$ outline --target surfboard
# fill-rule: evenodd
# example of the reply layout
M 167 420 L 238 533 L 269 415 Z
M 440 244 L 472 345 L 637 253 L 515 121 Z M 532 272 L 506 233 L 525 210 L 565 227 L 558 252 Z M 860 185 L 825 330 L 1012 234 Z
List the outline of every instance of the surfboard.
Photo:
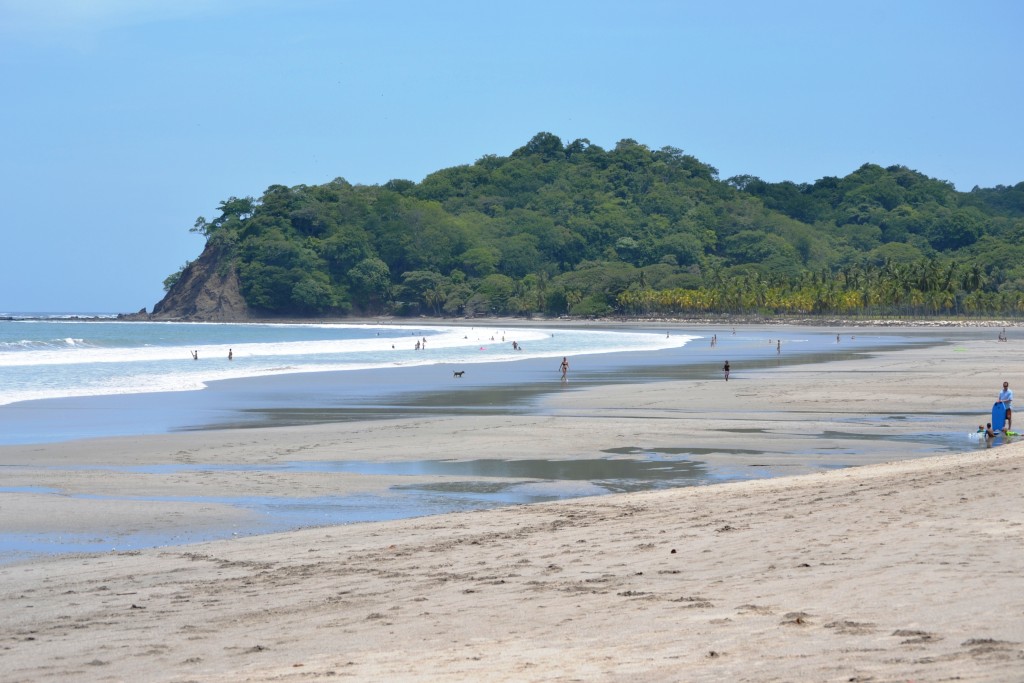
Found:
M 992 429 L 997 432 L 1002 430 L 1005 424 L 1006 418 L 1006 411 L 1005 406 L 1001 401 L 997 401 L 993 406 L 991 415 L 992 421 Z

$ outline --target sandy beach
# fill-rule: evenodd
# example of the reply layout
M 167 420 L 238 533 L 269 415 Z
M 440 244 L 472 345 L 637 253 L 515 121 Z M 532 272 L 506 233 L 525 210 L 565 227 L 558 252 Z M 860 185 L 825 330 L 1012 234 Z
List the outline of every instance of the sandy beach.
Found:
M 1017 387 L 1024 342 L 997 343 L 989 330 L 974 337 L 939 347 L 887 351 L 865 358 L 751 370 L 738 367 L 728 383 L 717 378 L 597 387 L 551 394 L 534 414 L 439 416 L 304 426 L 193 432 L 0 448 L 0 535 L 54 530 L 85 534 L 128 528 L 181 537 L 182 545 L 43 558 L 0 566 L 0 681 L 295 681 L 335 679 L 421 681 L 1021 681 L 1024 675 L 1024 439 L 989 448 L 966 437 L 985 416 L 1004 380 Z M 747 481 L 587 498 L 393 521 L 343 525 L 185 545 L 206 527 L 251 526 L 253 513 L 216 501 L 215 496 L 387 495 L 396 485 L 452 483 L 453 475 L 407 476 L 263 469 L 274 462 L 355 460 L 386 463 L 416 458 L 575 459 L 679 449 L 698 449 L 706 467 Z M 961 434 L 964 452 L 935 456 L 909 446 L 928 434 Z M 205 463 L 247 465 L 230 471 L 166 467 Z

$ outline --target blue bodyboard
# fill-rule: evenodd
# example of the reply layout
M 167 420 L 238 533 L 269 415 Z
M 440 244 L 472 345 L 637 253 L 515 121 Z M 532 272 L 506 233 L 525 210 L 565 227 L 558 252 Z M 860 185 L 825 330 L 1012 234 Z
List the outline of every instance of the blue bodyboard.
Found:
M 992 429 L 997 432 L 1001 431 L 1004 427 L 1006 419 L 1006 409 L 1003 403 L 1000 400 L 993 405 L 991 417 Z

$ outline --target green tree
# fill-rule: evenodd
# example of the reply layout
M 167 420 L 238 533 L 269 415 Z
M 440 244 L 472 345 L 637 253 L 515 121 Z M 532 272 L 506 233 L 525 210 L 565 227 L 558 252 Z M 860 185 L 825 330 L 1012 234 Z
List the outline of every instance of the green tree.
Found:
M 352 292 L 364 302 L 363 308 L 368 312 L 375 313 L 385 311 L 391 300 L 391 286 L 390 273 L 386 263 L 378 258 L 371 257 L 363 260 L 350 271 L 349 276 Z

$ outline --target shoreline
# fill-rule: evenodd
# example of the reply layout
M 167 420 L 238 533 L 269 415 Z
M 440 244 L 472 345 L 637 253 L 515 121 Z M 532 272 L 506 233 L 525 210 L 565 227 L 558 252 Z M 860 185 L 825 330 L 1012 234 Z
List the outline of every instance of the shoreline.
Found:
M 179 391 L 138 391 L 79 396 L 54 397 L 15 402 L 0 406 L 0 443 L 21 444 L 121 435 L 167 433 L 205 429 L 311 423 L 315 421 L 365 419 L 372 410 L 383 416 L 392 410 L 412 417 L 447 409 L 454 413 L 493 412 L 524 412 L 546 394 L 566 388 L 551 382 L 550 359 L 563 355 L 560 348 L 544 356 L 447 363 L 442 359 L 404 365 L 344 370 L 294 371 L 233 378 L 210 379 L 194 389 Z M 805 364 L 810 359 L 833 359 L 890 347 L 906 337 L 908 344 L 945 344 L 949 335 L 972 335 L 973 330 L 947 330 L 935 337 L 930 329 L 882 330 L 833 346 L 830 331 L 819 328 L 723 328 L 742 332 L 709 349 L 707 340 L 718 328 L 641 327 L 628 325 L 601 330 L 657 332 L 664 330 L 705 337 L 682 346 L 650 351 L 575 353 L 570 388 L 619 383 L 642 378 L 649 381 L 717 376 L 724 357 L 744 368 Z M 783 334 L 784 355 L 759 344 L 760 334 Z M 467 377 L 451 382 L 451 369 L 470 370 Z
M 508 461 L 623 459 L 662 459 L 691 462 L 704 473 L 695 484 L 783 476 L 979 447 L 965 437 L 977 418 L 965 410 L 963 396 L 940 404 L 915 405 L 914 378 L 894 380 L 901 395 L 887 406 L 858 381 L 860 373 L 894 362 L 914 364 L 935 354 L 958 360 L 961 349 L 946 341 L 907 348 L 874 348 L 853 353 L 787 356 L 785 360 L 748 362 L 726 382 L 703 365 L 670 366 L 662 356 L 641 358 L 646 365 L 609 365 L 605 359 L 593 380 L 581 379 L 578 363 L 571 382 L 506 385 L 500 374 L 495 385 L 458 382 L 455 395 L 418 381 L 409 392 L 409 372 L 402 372 L 404 394 L 387 395 L 382 406 L 337 404 L 338 379 L 331 373 L 221 383 L 198 398 L 182 394 L 131 395 L 46 402 L 45 407 L 74 420 L 98 420 L 105 414 L 151 416 L 148 401 L 173 414 L 179 412 L 171 398 L 191 404 L 200 400 L 222 412 L 234 394 L 266 394 L 266 407 L 244 409 L 247 422 L 225 416 L 212 425 L 147 434 L 102 435 L 84 439 L 0 445 L 0 461 L 10 496 L 30 497 L 36 491 L 62 491 L 65 497 L 49 516 L 80 515 L 92 506 L 81 498 L 97 494 L 114 498 L 105 505 L 119 519 L 140 502 L 123 499 L 125 490 L 154 500 L 173 494 L 186 509 L 221 509 L 225 532 L 261 533 L 269 526 L 239 512 L 264 493 L 284 499 L 323 496 L 382 496 L 397 487 L 448 485 L 452 478 L 440 475 L 434 463 L 450 459 Z M 362 462 L 403 462 L 431 476 L 355 476 L 339 471 Z M 815 394 L 817 377 L 854 385 L 843 391 L 845 406 L 823 406 Z M 109 547 L 140 547 L 113 521 L 104 527 Z M 322 391 L 328 399 L 290 408 L 274 396 L 286 397 L 299 386 L 305 397 Z M 376 370 L 341 374 L 360 393 L 378 383 Z M 346 521 L 344 501 L 324 501 L 324 524 Z M 205 465 L 215 469 L 229 464 L 249 470 L 236 472 L 171 471 Z M 174 536 L 175 526 L 159 521 L 153 514 L 152 528 Z M 526 473 L 496 484 L 521 486 L 532 478 Z M 57 505 L 52 494 L 37 502 L 45 507 Z M 163 468 L 165 472 L 131 472 L 130 468 Z M 698 404 L 683 398 L 696 392 L 701 396 Z M 236 483 L 250 479 L 260 482 L 258 487 Z M 883 372 L 899 378 L 900 368 Z M 219 515 L 206 515 L 215 527 Z M 547 477 L 537 466 L 533 477 Z M 986 405 L 980 395 L 973 404 Z
M 44 523 L 67 529 L 200 527 L 238 513 L 229 506 L 185 500 L 220 495 L 313 495 L 330 492 L 387 492 L 404 480 L 393 476 L 268 471 L 265 466 L 283 462 L 379 461 L 473 457 L 570 460 L 609 454 L 689 452 L 709 466 L 755 474 L 749 481 L 595 497 L 402 520 L 322 527 L 222 541 L 50 558 L 0 566 L 5 672 L 16 680 L 315 680 L 344 674 L 359 680 L 741 680 L 1017 680 L 1024 649 L 1024 441 L 987 449 L 966 435 L 994 399 L 996 389 L 1024 359 L 1024 346 L 976 337 L 949 344 L 872 353 L 867 357 L 739 372 L 730 382 L 711 376 L 615 384 L 550 394 L 537 413 L 517 415 L 438 415 L 391 420 L 170 434 L 0 448 L 0 465 L 12 486 L 52 487 L 66 494 L 0 493 L 2 534 Z M 60 469 L 81 464 L 239 463 L 256 469 L 154 472 Z M 963 435 L 963 454 L 916 453 L 906 434 L 927 435 L 953 429 Z M 829 464 L 869 445 L 874 453 L 857 467 L 829 471 Z M 165 497 L 161 506 L 130 499 L 139 494 Z M 416 481 L 451 484 L 451 477 L 422 475 Z M 792 476 L 763 477 L 765 465 Z

